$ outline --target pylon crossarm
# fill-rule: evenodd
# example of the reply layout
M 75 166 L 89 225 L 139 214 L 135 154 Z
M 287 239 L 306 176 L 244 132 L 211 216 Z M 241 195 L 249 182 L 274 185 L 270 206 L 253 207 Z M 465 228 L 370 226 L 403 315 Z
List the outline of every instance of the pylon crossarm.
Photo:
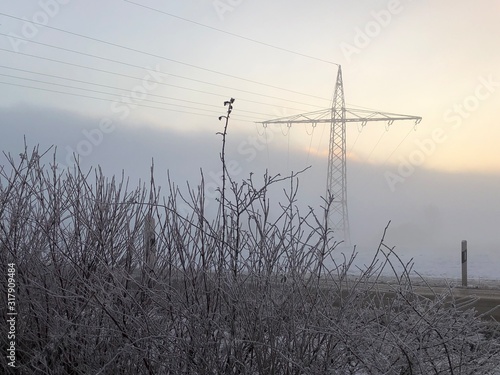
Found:
M 408 120 L 412 120 L 419 124 L 422 118 L 418 116 L 399 114 L 384 112 L 372 111 L 356 109 L 346 109 L 346 122 L 360 122 L 365 123 L 371 121 L 388 121 L 390 126 L 394 121 Z
M 322 110 L 300 114 L 275 119 L 262 122 L 259 123 L 263 124 L 276 124 L 311 123 L 330 122 L 331 112 L 331 108 L 326 110 Z
M 291 124 L 310 123 L 314 124 L 325 123 L 331 123 L 334 121 L 359 122 L 364 124 L 377 121 L 380 122 L 387 121 L 390 125 L 395 121 L 413 120 L 417 124 L 421 121 L 422 117 L 416 116 L 390 113 L 386 112 L 372 111 L 356 109 L 345 109 L 346 118 L 332 119 L 332 108 L 317 111 L 280 118 L 266 121 L 260 123 L 264 125 L 273 124 Z

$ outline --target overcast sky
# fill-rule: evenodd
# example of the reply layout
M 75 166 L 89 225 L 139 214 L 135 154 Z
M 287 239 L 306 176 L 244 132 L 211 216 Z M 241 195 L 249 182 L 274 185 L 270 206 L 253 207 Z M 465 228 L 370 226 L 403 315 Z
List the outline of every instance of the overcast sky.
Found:
M 388 221 L 392 220 L 388 240 L 406 260 L 414 257 L 418 271 L 458 278 L 460 240 L 469 239 L 471 275 L 498 279 L 500 262 L 500 168 L 498 112 L 500 97 L 499 1 L 378 1 L 190 0 L 179 1 L 139 0 L 128 1 L 110 0 L 29 0 L 0 3 L 0 93 L 0 150 L 17 154 L 22 150 L 25 135 L 29 146 L 40 144 L 43 149 L 56 144 L 61 165 L 70 165 L 72 153 L 77 153 L 86 167 L 101 165 L 107 174 L 120 173 L 122 169 L 135 180 L 147 178 L 150 162 L 154 157 L 158 183 L 165 184 L 167 169 L 178 184 L 198 182 L 200 167 L 215 184 L 220 168 L 218 157 L 222 124 L 216 117 L 226 114 L 223 102 L 232 97 L 236 99 L 229 130 L 228 155 L 236 178 L 246 178 L 251 171 L 260 176 L 267 170 L 282 174 L 311 165 L 301 180 L 301 205 L 317 206 L 325 191 L 329 128 L 321 126 L 272 127 L 265 129 L 256 122 L 329 107 L 339 63 L 342 67 L 347 106 L 421 116 L 424 120 L 415 128 L 413 122 L 369 123 L 364 127 L 349 123 L 347 132 L 349 212 L 353 243 L 357 244 L 361 259 L 369 257 Z

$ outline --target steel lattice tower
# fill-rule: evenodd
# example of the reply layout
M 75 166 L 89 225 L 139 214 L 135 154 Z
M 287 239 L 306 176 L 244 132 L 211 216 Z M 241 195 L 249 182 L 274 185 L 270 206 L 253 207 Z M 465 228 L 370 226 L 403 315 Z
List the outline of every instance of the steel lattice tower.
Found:
M 328 224 L 334 231 L 339 239 L 350 244 L 350 232 L 347 199 L 346 126 L 348 122 L 359 122 L 364 126 L 367 122 L 376 121 L 384 121 L 390 125 L 396 120 L 414 120 L 416 125 L 423 119 L 417 116 L 405 115 L 383 112 L 355 109 L 349 109 L 345 107 L 345 101 L 341 66 L 339 64 L 331 108 L 323 110 L 260 122 L 265 126 L 272 124 L 285 124 L 289 126 L 300 123 L 308 123 L 315 126 L 319 123 L 330 123 L 329 152 L 327 174 L 327 196 L 333 196 L 333 201 L 329 211 Z
M 342 74 L 341 68 L 339 65 L 332 103 L 330 123 L 331 125 L 329 145 L 329 154 L 327 172 L 327 197 L 332 195 L 334 200 L 330 210 L 329 217 L 330 225 L 333 230 L 342 233 L 346 242 L 350 243 L 350 233 L 347 203 L 346 156 L 346 113 Z

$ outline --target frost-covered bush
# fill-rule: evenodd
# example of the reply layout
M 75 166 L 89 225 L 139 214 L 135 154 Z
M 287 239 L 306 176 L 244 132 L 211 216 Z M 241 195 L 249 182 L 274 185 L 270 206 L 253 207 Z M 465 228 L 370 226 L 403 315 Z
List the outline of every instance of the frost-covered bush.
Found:
M 9 156 L 0 171 L 0 264 L 15 263 L 17 268 L 17 374 L 488 374 L 499 364 L 500 348 L 492 327 L 478 318 L 472 309 L 454 300 L 452 293 L 425 298 L 416 294 L 409 277 L 409 266 L 405 265 L 389 288 L 377 279 L 384 269 L 399 261 L 394 252 L 381 241 L 371 264 L 361 270 L 353 266 L 355 253 L 340 263 L 332 261 L 336 250 L 334 235 L 325 223 L 331 198 L 326 198 L 322 214 L 311 211 L 302 214 L 295 208 L 297 175 L 286 178 L 266 176 L 260 184 L 251 178 L 236 184 L 229 175 L 220 196 L 218 212 L 211 217 L 204 210 L 204 182 L 184 198 L 172 182 L 162 200 L 152 177 L 150 186 L 129 189 L 124 177 L 107 179 L 99 170 L 84 173 L 77 167 L 71 171 L 58 171 L 52 163 L 43 164 L 44 156 L 36 150 L 23 153 L 18 161 Z M 284 181 L 291 183 L 278 212 L 271 212 L 267 189 Z M 0 307 L 4 318 L 7 304 L 4 279 Z M 178 207 L 181 203 L 190 207 L 189 213 L 181 215 Z M 2 347 L 6 347 L 6 326 L 2 323 Z M 7 368 L 6 355 L 1 355 L 1 368 Z

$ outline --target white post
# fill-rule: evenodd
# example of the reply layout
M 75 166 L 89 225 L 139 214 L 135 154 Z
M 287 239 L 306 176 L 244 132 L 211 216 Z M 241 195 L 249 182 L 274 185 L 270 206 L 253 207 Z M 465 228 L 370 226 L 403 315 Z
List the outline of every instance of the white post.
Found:
M 462 285 L 463 287 L 467 287 L 467 241 L 463 240 L 461 244 L 461 248 L 462 272 Z

